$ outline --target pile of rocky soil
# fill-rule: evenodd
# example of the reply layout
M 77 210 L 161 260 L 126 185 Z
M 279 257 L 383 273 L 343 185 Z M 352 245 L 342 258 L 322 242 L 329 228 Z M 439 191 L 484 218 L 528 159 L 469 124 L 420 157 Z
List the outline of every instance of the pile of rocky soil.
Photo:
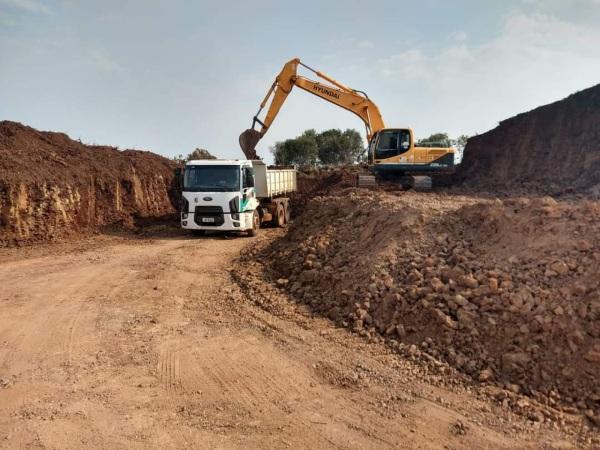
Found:
M 564 411 L 582 410 L 592 422 L 600 423 L 600 233 L 600 202 L 558 203 L 551 197 L 486 200 L 437 194 L 406 192 L 390 193 L 346 189 L 328 196 L 313 198 L 286 235 L 260 251 L 253 251 L 244 257 L 264 261 L 265 275 L 290 298 L 371 339 L 382 340 L 406 355 L 444 361 L 476 381 L 498 385 L 508 394 L 525 394 Z
M 129 227 L 139 218 L 144 219 L 155 218 L 172 214 L 176 211 L 174 165 L 170 160 L 150 152 L 131 150 L 120 151 L 113 147 L 85 145 L 61 133 L 39 131 L 15 122 L 0 122 L 0 246 L 53 239 L 76 232 L 85 232 L 103 227 L 115 225 Z
M 575 193 L 600 198 L 600 85 L 573 94 L 565 99 L 516 116 L 501 122 L 497 128 L 483 134 L 470 138 L 465 149 L 464 159 L 457 172 L 456 180 L 468 187 L 498 192 L 533 191 L 558 195 Z
M 293 193 L 291 197 L 294 215 L 302 214 L 307 204 L 313 197 L 327 195 L 339 189 L 356 186 L 357 174 L 366 171 L 362 166 L 336 166 L 334 167 L 317 167 L 309 169 L 299 169 L 297 173 L 297 192 Z

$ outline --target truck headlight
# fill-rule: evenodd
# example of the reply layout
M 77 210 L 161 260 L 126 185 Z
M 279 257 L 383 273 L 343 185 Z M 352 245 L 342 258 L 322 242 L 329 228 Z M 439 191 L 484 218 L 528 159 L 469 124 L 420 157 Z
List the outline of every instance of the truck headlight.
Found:
M 231 214 L 232 220 L 240 221 L 240 217 L 239 213 L 233 213 Z
M 188 218 L 188 213 L 186 212 L 182 212 L 181 215 L 182 220 L 184 220 Z

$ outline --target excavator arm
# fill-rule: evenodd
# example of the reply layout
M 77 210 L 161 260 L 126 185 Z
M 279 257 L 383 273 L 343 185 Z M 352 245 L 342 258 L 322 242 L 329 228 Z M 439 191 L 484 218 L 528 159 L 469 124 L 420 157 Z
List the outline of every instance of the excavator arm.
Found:
M 239 140 L 241 148 L 248 159 L 257 159 L 255 146 L 268 130 L 275 119 L 292 88 L 296 86 L 355 114 L 361 118 L 365 125 L 368 141 L 375 132 L 385 127 L 381 114 L 378 108 L 368 97 L 365 93 L 348 87 L 330 77 L 303 64 L 297 57 L 286 63 L 265 96 L 256 115 L 253 119 L 252 127 L 241 134 Z M 318 77 L 328 82 L 328 84 L 317 82 L 297 74 L 299 65 L 311 71 Z M 268 109 L 263 120 L 259 119 L 259 115 L 268 104 Z M 254 129 L 258 123 L 261 129 Z

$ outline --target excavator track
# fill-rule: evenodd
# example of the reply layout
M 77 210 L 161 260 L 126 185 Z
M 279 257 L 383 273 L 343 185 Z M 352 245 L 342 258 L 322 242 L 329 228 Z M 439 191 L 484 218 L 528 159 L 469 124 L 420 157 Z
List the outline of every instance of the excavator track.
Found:
M 432 189 L 433 185 L 433 181 L 431 176 L 421 175 L 406 175 L 394 178 L 378 179 L 377 175 L 363 174 L 359 174 L 357 177 L 357 187 L 362 188 L 371 188 L 381 186 L 395 186 L 400 189 L 412 189 L 420 191 L 428 191 Z

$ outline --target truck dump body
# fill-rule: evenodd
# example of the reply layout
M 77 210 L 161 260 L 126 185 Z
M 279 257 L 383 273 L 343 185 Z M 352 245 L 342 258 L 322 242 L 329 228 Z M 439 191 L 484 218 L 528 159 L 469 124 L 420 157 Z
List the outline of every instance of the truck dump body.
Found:
M 258 198 L 274 198 L 288 194 L 297 190 L 297 183 L 296 170 L 289 168 L 268 168 L 263 161 L 253 159 L 252 164 L 254 170 L 256 194 Z

